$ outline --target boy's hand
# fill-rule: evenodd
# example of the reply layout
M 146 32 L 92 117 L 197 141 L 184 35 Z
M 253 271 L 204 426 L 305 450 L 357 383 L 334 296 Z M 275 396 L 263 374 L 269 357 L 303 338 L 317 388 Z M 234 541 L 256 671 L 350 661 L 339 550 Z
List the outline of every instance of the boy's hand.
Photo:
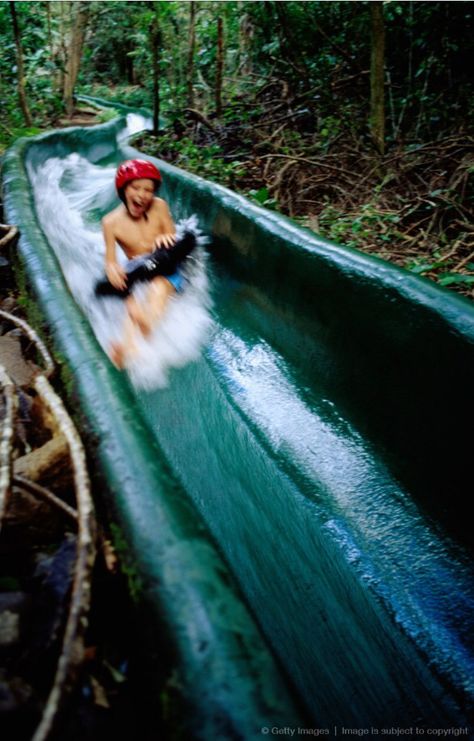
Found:
M 168 249 L 176 243 L 176 238 L 175 234 L 169 233 L 160 235 L 155 238 L 155 244 L 157 248 L 164 247 Z
M 106 264 L 106 274 L 108 279 L 114 288 L 121 290 L 125 289 L 127 283 L 125 270 L 118 264 L 116 263 Z

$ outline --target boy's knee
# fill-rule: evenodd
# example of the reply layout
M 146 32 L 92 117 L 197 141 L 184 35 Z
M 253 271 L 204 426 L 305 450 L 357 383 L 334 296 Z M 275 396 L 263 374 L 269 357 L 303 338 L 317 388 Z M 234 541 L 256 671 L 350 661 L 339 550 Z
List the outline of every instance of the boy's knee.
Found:
M 151 282 L 151 287 L 154 293 L 161 296 L 166 296 L 172 293 L 174 289 L 173 287 L 166 278 L 162 276 L 159 276 Z

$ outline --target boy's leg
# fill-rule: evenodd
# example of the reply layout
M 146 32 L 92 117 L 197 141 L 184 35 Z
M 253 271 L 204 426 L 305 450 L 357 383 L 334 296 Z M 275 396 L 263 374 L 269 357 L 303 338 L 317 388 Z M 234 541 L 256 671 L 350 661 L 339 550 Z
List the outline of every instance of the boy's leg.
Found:
M 170 297 L 175 294 L 175 288 L 164 276 L 159 276 L 151 281 L 149 290 L 147 294 L 145 310 L 147 314 L 147 318 L 149 327 L 148 332 L 160 321 L 164 313 Z
M 137 325 L 144 335 L 149 331 L 149 324 L 146 307 L 138 302 L 134 295 L 130 295 L 125 302 L 128 315 L 132 322 Z
M 128 313 L 133 322 L 138 326 L 143 335 L 149 334 L 155 324 L 161 319 L 167 304 L 169 298 L 176 291 L 168 280 L 161 275 L 151 280 L 144 303 L 139 303 L 133 295 L 126 299 L 126 304 Z
M 122 368 L 127 355 L 133 355 L 136 351 L 136 341 L 139 335 L 148 335 L 154 326 L 161 318 L 165 310 L 169 298 L 175 293 L 175 289 L 171 283 L 162 276 L 158 276 L 151 283 L 146 295 L 145 304 L 140 304 L 133 295 L 126 299 L 127 315 L 124 325 L 122 342 L 111 344 L 110 355 L 112 361 L 118 368 Z
M 136 344 L 138 337 L 141 333 L 137 325 L 133 320 L 130 315 L 127 315 L 124 322 L 122 330 L 122 340 L 110 344 L 109 355 L 112 361 L 117 368 L 122 369 L 125 363 L 126 357 L 135 353 L 137 349 Z

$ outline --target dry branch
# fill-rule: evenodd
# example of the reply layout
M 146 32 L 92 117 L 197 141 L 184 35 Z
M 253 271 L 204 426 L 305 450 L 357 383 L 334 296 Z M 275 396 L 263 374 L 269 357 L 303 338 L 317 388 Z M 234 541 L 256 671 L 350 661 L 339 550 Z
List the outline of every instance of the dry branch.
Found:
M 60 434 L 54 437 L 39 450 L 20 459 L 16 467 L 16 482 L 25 489 L 47 500 L 63 511 L 78 524 L 77 548 L 72 593 L 60 657 L 57 666 L 55 678 L 39 724 L 32 741 L 45 741 L 51 732 L 60 707 L 73 684 L 77 670 L 83 659 L 84 651 L 84 640 L 91 595 L 91 579 L 96 551 L 96 525 L 84 450 L 78 434 L 59 396 L 55 393 L 46 376 L 53 372 L 54 366 L 51 356 L 40 338 L 26 322 L 0 309 L 0 316 L 18 326 L 35 345 L 43 358 L 46 368 L 46 374 L 38 373 L 33 380 L 33 386 L 41 400 L 55 418 Z M 37 453 L 48 461 L 64 458 L 64 442 L 66 442 L 74 474 L 77 512 L 46 489 L 20 475 L 26 471 L 32 479 L 38 475 L 39 463 L 36 455 L 36 465 L 30 463 Z M 11 459 L 14 417 L 17 400 L 14 386 L 3 367 L 0 365 L 0 380 L 4 395 L 4 411 L 0 442 L 0 516 L 4 511 L 7 494 L 10 488 L 12 468 Z
M 50 354 L 45 345 L 34 330 L 31 327 L 28 323 L 12 314 L 0 309 L 0 317 L 1 317 L 9 321 L 21 329 L 36 346 L 46 366 L 45 372 L 48 377 L 54 372 L 54 364 Z
M 15 392 L 15 387 L 2 365 L 0 365 L 0 383 L 2 387 L 4 402 L 3 416 L 0 434 L 0 530 L 2 523 L 3 517 L 5 510 L 7 498 L 10 491 L 12 467 L 12 451 L 14 435 L 14 428 L 15 414 L 17 406 L 17 400 Z
M 277 154 L 273 154 L 262 155 L 259 159 L 279 158 L 286 159 L 290 159 L 296 162 L 300 162 L 312 165 L 312 166 L 321 167 L 337 172 L 350 178 L 352 183 L 354 178 L 354 174 L 342 168 L 327 163 L 322 160 L 314 160 L 299 156 L 293 155 Z
M 0 232 L 6 231 L 6 235 L 0 238 L 0 249 L 1 249 L 14 240 L 17 236 L 19 232 L 18 227 L 11 225 L 0 224 Z
M 465 266 L 468 262 L 474 258 L 474 251 L 464 258 L 455 266 L 454 271 L 458 271 Z
M 49 407 L 57 419 L 60 428 L 68 443 L 74 472 L 78 519 L 77 555 L 71 601 L 63 642 L 62 650 L 53 685 L 44 710 L 42 719 L 33 737 L 33 741 L 44 741 L 51 731 L 59 709 L 67 692 L 71 689 L 76 672 L 83 659 L 84 651 L 84 635 L 87 623 L 87 615 L 90 603 L 92 570 L 95 558 L 95 546 L 96 528 L 88 474 L 83 446 L 75 428 L 61 400 L 54 391 L 44 375 L 38 375 L 35 379 L 34 386 L 40 397 Z
M 186 108 L 183 113 L 188 113 L 189 117 L 194 119 L 201 123 L 209 129 L 215 134 L 218 133 L 216 129 L 204 114 L 193 108 Z
M 67 441 L 64 435 L 59 434 L 54 436 L 40 447 L 22 456 L 15 461 L 14 466 L 14 472 L 15 476 L 20 476 L 36 482 L 41 480 L 48 471 L 52 475 L 56 474 L 65 462 L 69 460 L 69 450 Z
M 12 480 L 14 485 L 25 490 L 59 509 L 77 524 L 78 515 L 76 510 L 54 494 L 48 489 L 22 476 L 14 474 Z

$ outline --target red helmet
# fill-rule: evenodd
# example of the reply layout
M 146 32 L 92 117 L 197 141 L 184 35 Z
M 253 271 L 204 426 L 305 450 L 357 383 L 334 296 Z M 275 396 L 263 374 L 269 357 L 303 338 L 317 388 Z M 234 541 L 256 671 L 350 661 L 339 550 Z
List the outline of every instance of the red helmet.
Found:
M 153 180 L 156 191 L 159 187 L 162 180 L 160 172 L 154 164 L 146 160 L 135 159 L 123 162 L 118 168 L 116 173 L 115 182 L 116 188 L 119 196 L 123 201 L 123 191 L 126 185 L 133 180 L 138 179 L 145 178 Z

